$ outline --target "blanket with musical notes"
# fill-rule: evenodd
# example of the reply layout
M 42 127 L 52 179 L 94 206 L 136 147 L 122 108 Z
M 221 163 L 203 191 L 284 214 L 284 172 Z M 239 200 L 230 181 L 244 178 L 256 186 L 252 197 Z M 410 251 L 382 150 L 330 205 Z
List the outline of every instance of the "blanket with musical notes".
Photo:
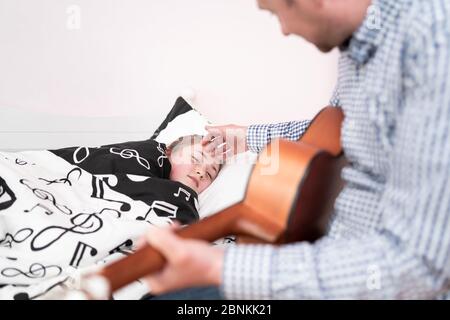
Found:
M 198 220 L 198 201 L 195 192 L 182 184 L 167 179 L 170 172 L 170 164 L 165 154 L 165 146 L 150 140 L 146 142 L 135 142 L 91 148 L 78 147 L 47 151 L 29 151 L 14 153 L 0 152 L 0 299 L 32 299 L 45 298 L 54 288 L 61 287 L 83 268 L 108 262 L 133 251 L 137 239 L 149 229 L 149 225 L 164 226 L 178 220 L 184 224 Z M 122 297 L 135 300 L 147 292 L 145 285 L 136 285 L 136 290 L 130 290 Z

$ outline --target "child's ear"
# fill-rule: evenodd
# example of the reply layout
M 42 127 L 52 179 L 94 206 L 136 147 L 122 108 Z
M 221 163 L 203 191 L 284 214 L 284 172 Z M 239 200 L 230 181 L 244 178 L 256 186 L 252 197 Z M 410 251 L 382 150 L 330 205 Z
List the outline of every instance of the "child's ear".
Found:
M 172 149 L 168 148 L 166 150 L 166 154 L 169 158 L 170 157 L 172 153 Z

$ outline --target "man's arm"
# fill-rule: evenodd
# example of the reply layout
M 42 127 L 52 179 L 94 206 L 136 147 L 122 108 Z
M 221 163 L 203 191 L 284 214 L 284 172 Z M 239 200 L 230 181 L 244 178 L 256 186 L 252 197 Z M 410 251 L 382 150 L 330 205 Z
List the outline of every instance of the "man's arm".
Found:
M 277 138 L 283 138 L 291 140 L 298 140 L 304 133 L 309 126 L 311 121 L 306 120 L 304 121 L 295 121 L 276 124 L 257 125 L 245 126 L 234 125 L 210 126 L 205 127 L 208 133 L 204 138 L 202 143 L 206 146 L 206 150 L 212 152 L 217 156 L 225 157 L 250 150 L 256 153 L 261 152 L 268 143 Z
M 308 128 L 311 121 L 309 119 L 304 121 L 298 121 L 286 122 L 277 124 L 257 125 L 252 125 L 248 127 L 246 137 L 246 142 L 248 147 L 251 151 L 259 153 L 264 149 L 264 147 L 274 139 L 279 138 L 283 138 L 294 141 L 299 139 L 304 133 Z
M 411 31 L 414 35 L 407 52 L 404 106 L 398 113 L 390 163 L 390 172 L 379 207 L 383 214 L 382 230 L 363 239 L 348 240 L 324 238 L 314 244 L 300 243 L 277 248 L 272 246 L 239 246 L 228 248 L 225 253 L 222 290 L 227 298 L 239 299 L 290 298 L 342 299 L 351 298 L 434 298 L 439 294 L 450 290 L 450 108 L 450 44 L 448 23 L 444 20 L 429 26 L 428 32 L 419 29 Z

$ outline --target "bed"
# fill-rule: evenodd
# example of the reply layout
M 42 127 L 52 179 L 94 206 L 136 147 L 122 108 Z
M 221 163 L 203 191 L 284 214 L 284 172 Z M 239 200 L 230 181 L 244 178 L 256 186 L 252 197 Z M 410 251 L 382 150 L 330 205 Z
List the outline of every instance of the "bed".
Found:
M 89 156 L 89 147 L 81 146 L 72 151 L 73 159 L 72 164 L 54 152 L 43 150 L 12 152 L 0 151 L 0 299 L 50 299 L 63 290 L 75 288 L 80 275 L 93 270 L 133 252 L 137 239 L 149 229 L 149 224 L 156 227 L 169 225 L 171 210 L 176 211 L 171 203 L 149 203 L 132 199 L 125 193 L 114 191 L 112 187 L 115 177 L 92 175 L 75 164 Z M 249 152 L 237 156 L 224 166 L 216 180 L 198 198 L 198 203 L 194 203 L 201 218 L 211 215 L 243 199 L 249 175 L 257 156 Z M 165 145 L 182 136 L 193 134 L 205 134 L 204 126 L 210 122 L 184 99 L 180 97 L 150 139 Z M 141 280 L 115 293 L 114 299 L 138 299 L 149 291 Z M 228 237 L 217 241 L 213 245 L 225 246 L 234 244 L 234 237 Z M 188 198 L 188 193 L 178 191 L 173 196 Z M 131 154 L 134 162 L 139 163 L 139 155 Z

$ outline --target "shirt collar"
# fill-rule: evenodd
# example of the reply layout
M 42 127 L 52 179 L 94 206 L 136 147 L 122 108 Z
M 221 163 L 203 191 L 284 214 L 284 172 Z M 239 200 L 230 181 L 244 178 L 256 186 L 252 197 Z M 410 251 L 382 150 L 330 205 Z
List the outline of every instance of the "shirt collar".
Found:
M 367 63 L 373 56 L 379 47 L 384 36 L 389 29 L 395 22 L 400 13 L 403 2 L 408 1 L 409 0 L 373 0 L 367 11 L 366 16 L 362 24 L 347 43 L 348 44 L 341 47 L 341 50 L 348 50 L 350 57 L 357 63 L 362 65 Z

